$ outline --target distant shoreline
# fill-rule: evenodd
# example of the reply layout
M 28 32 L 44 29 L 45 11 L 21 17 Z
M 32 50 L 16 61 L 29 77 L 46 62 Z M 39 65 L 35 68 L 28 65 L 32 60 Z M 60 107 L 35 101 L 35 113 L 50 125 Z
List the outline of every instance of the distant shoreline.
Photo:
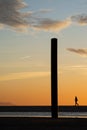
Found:
M 0 112 L 51 112 L 51 106 L 0 106 Z M 61 112 L 87 112 L 87 106 L 58 106 L 58 111 Z

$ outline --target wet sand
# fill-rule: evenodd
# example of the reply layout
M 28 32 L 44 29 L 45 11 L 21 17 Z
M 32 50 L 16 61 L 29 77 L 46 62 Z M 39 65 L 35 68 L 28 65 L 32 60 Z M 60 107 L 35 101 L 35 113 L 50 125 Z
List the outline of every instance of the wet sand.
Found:
M 3 129 L 8 130 L 59 130 L 57 129 L 62 130 L 75 130 L 79 129 L 80 130 L 80 129 L 87 130 L 87 118 L 60 118 L 56 119 L 46 118 L 38 117 L 40 118 L 34 117 L 21 117 L 23 118 L 19 117 L 1 117 L 0 120 L 0 130 L 5 130 Z

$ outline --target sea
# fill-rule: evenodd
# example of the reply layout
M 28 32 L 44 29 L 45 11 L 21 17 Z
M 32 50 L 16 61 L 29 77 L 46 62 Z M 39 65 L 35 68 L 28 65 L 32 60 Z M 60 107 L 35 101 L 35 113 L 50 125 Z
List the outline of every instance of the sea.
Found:
M 51 112 L 0 112 L 0 117 L 51 117 Z M 61 118 L 87 118 L 87 112 L 58 112 L 58 117 Z

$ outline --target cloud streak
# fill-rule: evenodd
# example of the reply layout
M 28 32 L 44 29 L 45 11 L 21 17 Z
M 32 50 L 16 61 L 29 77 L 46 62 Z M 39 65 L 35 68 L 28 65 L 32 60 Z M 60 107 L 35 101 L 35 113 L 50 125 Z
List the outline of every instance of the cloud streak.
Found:
M 26 19 L 26 16 L 30 14 L 26 13 L 23 13 L 19 10 L 25 8 L 26 6 L 26 4 L 20 0 L 0 0 L 0 25 L 2 26 L 6 25 L 12 27 L 12 28 L 21 30 L 26 28 L 28 25 L 28 23 Z
M 54 11 L 50 9 L 41 9 L 37 11 L 34 13 L 39 13 L 43 14 L 48 13 Z
M 19 58 L 22 60 L 28 59 L 32 59 L 32 57 L 30 56 L 26 56 Z
M 79 24 L 80 25 L 87 25 L 87 15 L 85 14 L 81 14 L 79 15 L 71 16 L 72 23 L 73 22 L 75 22 Z
M 55 32 L 59 31 L 69 26 L 71 22 L 68 20 L 61 21 L 57 20 L 47 19 L 48 18 L 43 18 L 40 16 L 38 18 L 38 14 L 41 15 L 41 14 L 50 12 L 53 10 L 49 9 L 40 9 L 39 11 L 33 12 L 35 11 L 31 12 L 30 11 L 26 12 L 21 11 L 21 9 L 25 8 L 26 6 L 27 8 L 27 4 L 25 3 L 21 0 L 0 0 L 0 28 L 5 27 L 9 27 L 16 30 L 21 31 L 23 31 L 27 29 L 28 28 L 32 28 L 36 30 L 52 31 Z
M 44 19 L 39 20 L 37 24 L 35 25 L 34 26 L 35 29 L 47 31 L 53 32 L 57 32 L 63 29 L 68 27 L 69 25 L 70 27 L 71 21 L 70 20 L 66 20 L 62 21 L 49 19 L 45 18 L 47 19 L 44 18 Z
M 56 20 L 49 18 L 43 18 L 44 14 L 49 13 L 53 10 L 49 9 L 40 9 L 37 11 L 29 11 L 23 12 L 22 9 L 26 8 L 28 5 L 24 2 L 22 1 L 24 0 L 0 0 L 0 28 L 7 27 L 9 27 L 15 30 L 20 31 L 20 32 L 25 31 L 29 29 L 45 31 L 52 32 L 58 32 L 68 27 L 74 22 L 80 25 L 87 25 L 87 16 L 86 14 L 74 15 L 70 17 L 65 19 L 66 20 L 57 20 L 56 18 Z
M 66 50 L 80 55 L 82 56 L 86 56 L 87 58 L 87 49 L 77 49 L 71 48 L 67 48 Z
M 50 75 L 50 72 L 21 72 L 19 73 L 12 73 L 5 75 L 0 76 L 0 81 L 7 81 L 12 80 L 23 79 L 34 78 L 41 77 L 45 77 Z

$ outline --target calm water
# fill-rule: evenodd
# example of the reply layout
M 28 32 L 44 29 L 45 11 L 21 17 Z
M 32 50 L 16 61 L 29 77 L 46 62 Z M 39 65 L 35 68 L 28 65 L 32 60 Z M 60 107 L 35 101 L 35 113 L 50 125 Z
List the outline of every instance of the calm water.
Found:
M 0 112 L 0 117 L 51 117 L 51 113 L 49 112 Z M 76 118 L 87 118 L 87 112 L 59 112 L 58 115 L 58 117 L 64 117 L 69 118 L 67 117 Z

